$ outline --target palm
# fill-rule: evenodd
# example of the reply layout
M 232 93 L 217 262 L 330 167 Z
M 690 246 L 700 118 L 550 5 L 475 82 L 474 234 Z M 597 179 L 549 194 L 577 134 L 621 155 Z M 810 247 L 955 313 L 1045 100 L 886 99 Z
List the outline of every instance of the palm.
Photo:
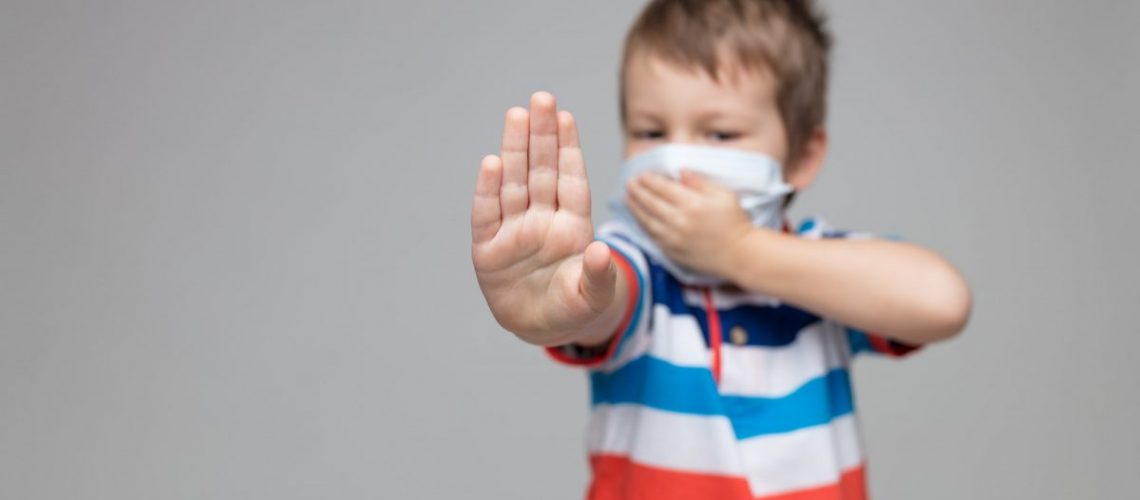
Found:
M 583 326 L 598 316 L 600 309 L 582 290 L 583 254 L 594 236 L 590 216 L 590 195 L 575 124 L 569 113 L 557 113 L 553 97 L 542 92 L 532 97 L 530 113 L 518 107 L 508 111 L 503 134 L 501 157 L 487 156 L 481 168 L 472 211 L 472 257 L 478 280 L 492 312 L 502 325 L 513 332 L 544 332 L 554 336 L 563 335 Z

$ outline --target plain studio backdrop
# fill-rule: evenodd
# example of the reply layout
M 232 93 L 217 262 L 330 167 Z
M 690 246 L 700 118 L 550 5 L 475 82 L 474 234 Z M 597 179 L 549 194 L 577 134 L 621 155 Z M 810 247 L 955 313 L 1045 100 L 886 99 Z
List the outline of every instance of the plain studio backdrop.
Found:
M 586 379 L 497 328 L 478 291 L 469 257 L 469 205 L 480 156 L 497 151 L 503 112 L 538 90 L 550 90 L 579 118 L 599 223 L 620 164 L 616 78 L 621 38 L 642 3 L 603 1 L 401 2 L 55 2 L 0 1 L 0 498 L 14 499 L 580 498 L 587 479 L 583 432 L 587 411 Z M 821 215 L 838 227 L 897 234 L 941 252 L 959 265 L 973 286 L 977 306 L 965 334 L 904 361 L 861 359 L 855 369 L 857 399 L 869 451 L 872 495 L 877 499 L 1118 498 L 1133 495 L 1140 458 L 1140 413 L 1138 228 L 1140 1 L 879 1 L 829 2 L 836 47 L 829 124 L 834 146 L 820 181 L 798 200 L 793 216 Z

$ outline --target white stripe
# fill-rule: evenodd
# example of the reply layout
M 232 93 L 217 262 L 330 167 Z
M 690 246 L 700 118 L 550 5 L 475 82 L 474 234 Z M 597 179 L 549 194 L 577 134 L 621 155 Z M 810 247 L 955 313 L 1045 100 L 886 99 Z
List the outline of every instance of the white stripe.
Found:
M 791 344 L 777 347 L 755 346 L 739 346 L 731 344 L 728 337 L 722 345 L 721 380 L 721 394 L 760 397 L 783 397 L 810 381 L 821 376 L 834 369 L 847 366 L 849 358 L 846 338 L 834 322 L 822 321 L 809 325 L 801 330 Z
M 657 358 L 678 366 L 708 368 L 711 364 L 711 356 L 701 332 L 699 324 L 693 315 L 673 315 L 668 306 L 661 304 L 655 304 L 653 308 L 655 325 L 654 337 L 650 349 L 650 353 Z
M 653 340 L 647 325 L 649 321 L 645 320 L 642 325 L 634 329 L 631 336 L 615 355 L 612 359 L 603 364 L 598 370 L 603 373 L 613 373 L 631 361 L 645 354 L 649 349 L 650 344 Z M 649 315 L 643 315 L 645 318 Z
M 822 321 L 806 326 L 790 345 L 775 347 L 733 345 L 727 337 L 722 344 L 721 381 L 721 394 L 760 397 L 783 397 L 806 383 L 835 369 L 847 366 L 850 356 L 842 328 L 831 322 Z M 654 326 L 651 334 L 645 323 L 636 329 L 621 351 L 600 370 L 610 374 L 645 353 L 676 366 L 708 368 L 711 364 L 711 355 L 702 335 L 699 324 L 693 315 L 673 315 L 665 304 L 654 304 L 651 314 L 644 314 L 643 322 L 648 324 L 650 315 Z
M 656 358 L 677 366 L 708 368 L 711 364 L 711 356 L 703 338 L 699 324 L 693 315 L 673 315 L 665 304 L 654 304 L 651 310 L 653 328 L 651 333 L 647 327 L 638 328 L 619 353 L 615 354 L 615 359 L 599 368 L 603 373 L 612 373 L 634 359 L 647 353 Z
M 713 288 L 712 293 L 713 304 L 719 311 L 744 305 L 770 306 L 777 307 L 782 302 L 777 298 L 761 294 L 732 291 L 721 288 Z M 704 295 L 704 288 L 684 287 L 683 292 L 683 298 L 686 304 L 703 309 L 706 307 Z
M 809 230 L 798 235 L 806 239 L 822 239 L 829 234 L 838 230 L 821 217 L 807 218 L 804 222 L 808 220 L 813 220 L 815 225 Z M 844 231 L 843 239 L 877 239 L 879 236 L 874 233 L 859 231 Z
M 853 414 L 834 419 L 830 424 L 806 428 L 787 433 L 761 436 L 741 441 L 739 447 L 753 495 L 758 496 L 770 495 L 838 483 L 841 473 L 861 464 L 864 459 L 863 449 L 857 422 Z
M 591 454 L 601 453 L 625 456 L 640 464 L 691 472 L 743 476 L 744 472 L 739 453 L 735 446 L 735 436 L 729 420 L 723 416 L 710 416 L 690 415 L 659 410 L 634 404 L 598 404 L 592 410 L 587 435 L 587 447 Z

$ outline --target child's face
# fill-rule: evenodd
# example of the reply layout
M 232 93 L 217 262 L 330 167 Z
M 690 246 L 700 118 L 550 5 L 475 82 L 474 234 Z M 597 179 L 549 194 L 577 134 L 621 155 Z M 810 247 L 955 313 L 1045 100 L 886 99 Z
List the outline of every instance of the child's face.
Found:
M 743 70 L 727 64 L 717 83 L 701 70 L 687 70 L 650 56 L 633 56 L 626 69 L 624 94 L 626 106 L 625 157 L 630 157 L 653 147 L 667 143 L 683 143 L 726 147 L 767 154 L 783 164 L 787 158 L 787 140 L 786 131 L 777 107 L 775 81 L 768 71 Z

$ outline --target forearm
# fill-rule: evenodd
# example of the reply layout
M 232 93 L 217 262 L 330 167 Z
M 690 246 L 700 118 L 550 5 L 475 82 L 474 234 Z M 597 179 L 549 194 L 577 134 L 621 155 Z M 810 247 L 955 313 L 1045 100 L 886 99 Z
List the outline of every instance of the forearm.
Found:
M 936 254 L 915 245 L 882 240 L 809 240 L 765 230 L 758 229 L 750 232 L 730 249 L 725 274 L 744 289 L 773 296 L 826 317 L 862 330 L 880 333 L 906 343 L 921 344 L 954 336 L 963 328 L 969 314 L 970 294 L 964 279 L 950 264 Z

